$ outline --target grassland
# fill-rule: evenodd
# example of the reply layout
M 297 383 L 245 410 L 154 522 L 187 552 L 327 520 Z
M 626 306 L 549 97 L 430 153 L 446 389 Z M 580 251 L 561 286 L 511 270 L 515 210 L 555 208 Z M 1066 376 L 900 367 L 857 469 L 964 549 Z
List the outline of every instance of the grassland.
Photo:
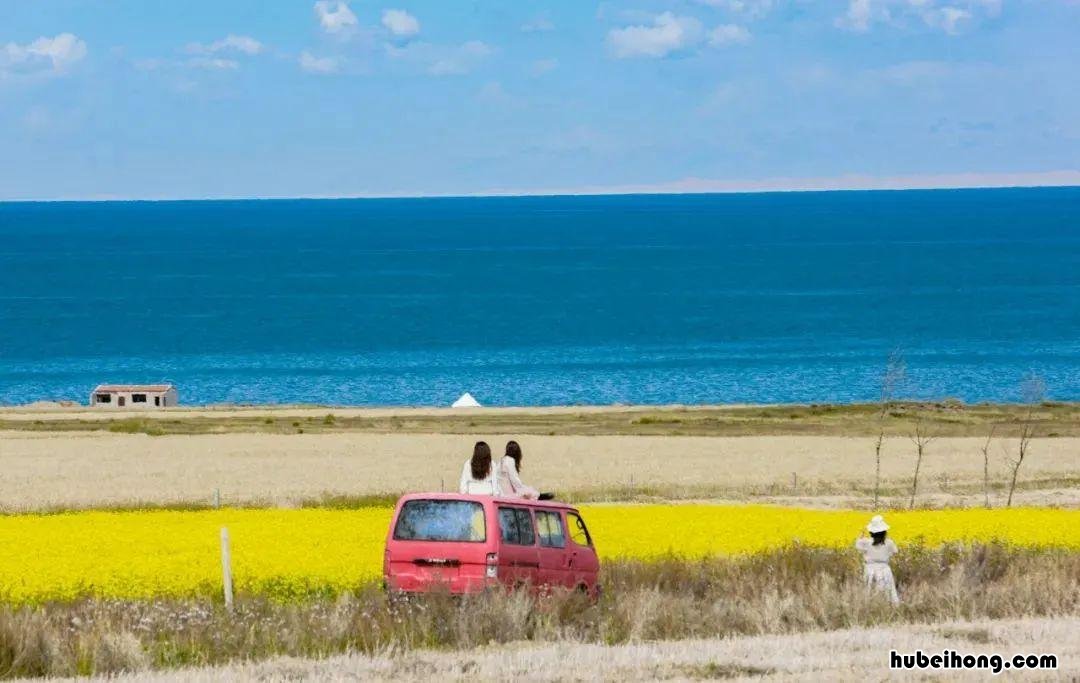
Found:
M 882 428 L 887 435 L 906 436 L 917 421 L 939 437 L 985 437 L 991 429 L 1007 431 L 1025 421 L 1032 421 L 1037 437 L 1080 436 L 1080 403 L 1044 403 L 1037 406 L 998 404 L 965 404 L 957 401 L 892 403 L 884 412 L 879 404 L 854 404 L 722 406 L 507 408 L 461 409 L 374 409 L 319 407 L 297 407 L 175 409 L 139 413 L 61 409 L 45 411 L 13 408 L 0 410 L 0 429 L 50 432 L 103 431 L 154 435 L 242 433 L 283 434 L 308 433 L 586 435 L 720 436 L 803 435 L 826 436 L 876 436 Z
M 0 677 L 142 671 L 145 678 L 178 667 L 212 667 L 175 673 L 183 680 L 373 679 L 490 678 L 559 676 L 584 679 L 790 677 L 807 674 L 832 680 L 882 678 L 887 644 L 993 651 L 1079 653 L 1080 555 L 1066 546 L 938 545 L 948 535 L 920 541 L 905 520 L 895 528 L 904 550 L 894 563 L 904 601 L 896 611 L 863 590 L 857 557 L 849 550 L 804 545 L 701 560 L 653 556 L 647 562 L 607 557 L 604 599 L 591 606 L 568 594 L 537 601 L 527 596 L 488 596 L 460 604 L 438 595 L 407 606 L 390 606 L 369 581 L 349 579 L 347 589 L 298 591 L 299 600 L 273 600 L 241 582 L 237 610 L 229 615 L 214 597 L 216 567 L 208 566 L 202 587 L 184 596 L 88 597 L 79 589 L 37 606 L 0 605 Z M 988 453 L 990 506 L 1001 508 L 1021 426 L 1029 420 L 1035 432 L 1019 479 L 1015 505 L 1080 509 L 1080 405 L 1000 406 L 946 402 L 879 406 L 795 406 L 422 410 L 291 407 L 267 409 L 217 408 L 128 415 L 75 410 L 0 410 L 0 513 L 48 512 L 87 508 L 205 510 L 214 506 L 316 508 L 315 514 L 387 504 L 401 491 L 451 489 L 474 440 L 519 440 L 525 449 L 524 479 L 574 502 L 594 502 L 598 525 L 615 502 L 718 501 L 770 502 L 804 507 L 868 509 L 872 503 L 876 438 L 881 432 L 882 507 L 906 507 L 915 460 L 914 425 L 934 436 L 922 464 L 917 508 L 982 507 L 984 450 Z M 1031 529 L 1050 536 L 1072 536 L 1052 524 L 1037 523 Z M 213 564 L 215 536 L 209 532 L 203 559 Z M 8 517 L 4 528 L 49 517 Z M 788 523 L 774 533 L 806 536 Z M 701 543 L 713 532 L 687 532 Z M 116 544 L 85 551 L 88 558 Z
M 91 601 L 26 608 L 0 607 L 0 676 L 68 675 L 208 665 L 281 656 L 323 658 L 343 651 L 377 656 L 434 649 L 461 649 L 457 662 L 485 656 L 473 648 L 526 643 L 617 646 L 669 640 L 808 633 L 825 630 L 901 626 L 918 623 L 1063 617 L 1080 613 L 1080 555 L 1069 552 L 1020 550 L 993 545 L 972 547 L 906 548 L 894 564 L 904 600 L 898 610 L 863 588 L 857 559 L 848 551 L 795 547 L 743 558 L 717 558 L 696 562 L 673 560 L 610 563 L 605 572 L 605 596 L 594 606 L 575 593 L 535 599 L 523 593 L 485 595 L 459 602 L 440 595 L 404 605 L 389 605 L 381 591 L 371 588 L 327 601 L 280 603 L 242 595 L 233 614 L 210 600 Z M 732 666 L 736 674 L 744 660 L 718 654 L 699 662 L 704 668 L 682 670 L 681 678 L 710 678 Z M 957 628 L 957 638 L 978 643 L 982 652 L 1000 649 L 990 626 Z M 1037 640 L 1026 649 L 1045 651 L 1055 645 L 1077 650 L 1077 631 L 1059 641 Z M 577 676 L 577 672 L 560 668 L 553 674 Z M 878 678 L 885 669 L 884 659 L 874 670 Z
M 1056 652 L 1060 663 L 1057 671 L 1027 672 L 1026 679 L 1071 680 L 1080 676 L 1080 618 L 1021 618 L 848 628 L 832 631 L 637 642 L 611 645 L 565 641 L 505 644 L 466 650 L 438 650 L 339 655 L 323 659 L 275 658 L 268 661 L 174 671 L 119 675 L 117 682 L 209 683 L 255 680 L 265 683 L 284 683 L 300 680 L 334 681 L 529 680 L 678 681 L 690 680 L 817 681 L 861 681 L 885 679 L 888 653 L 893 649 L 903 653 L 953 651 L 967 653 L 1003 653 Z M 986 681 L 990 674 L 985 670 L 967 672 L 947 671 L 947 680 Z M 891 672 L 889 680 L 906 678 L 900 672 Z
M 476 438 L 485 438 L 498 449 L 510 435 L 396 434 L 221 434 L 153 436 L 100 432 L 41 433 L 0 431 L 0 511 L 11 512 L 78 508 L 209 507 L 216 494 L 223 505 L 286 506 L 322 505 L 351 507 L 388 500 L 405 491 L 452 489 Z M 798 506 L 868 507 L 873 499 L 875 439 L 871 437 L 801 436 L 705 437 L 515 435 L 525 450 L 523 476 L 527 482 L 573 501 L 637 501 L 713 499 L 790 503 Z M 938 507 L 982 505 L 984 438 L 940 438 L 930 444 L 922 465 L 919 504 Z M 1017 505 L 1080 505 L 1080 437 L 1036 438 L 1020 476 Z M 906 506 L 915 459 L 914 445 L 904 436 L 886 438 L 881 458 L 885 506 Z M 991 503 L 1004 505 L 1009 457 L 1015 453 L 1016 441 L 1002 434 L 990 444 Z

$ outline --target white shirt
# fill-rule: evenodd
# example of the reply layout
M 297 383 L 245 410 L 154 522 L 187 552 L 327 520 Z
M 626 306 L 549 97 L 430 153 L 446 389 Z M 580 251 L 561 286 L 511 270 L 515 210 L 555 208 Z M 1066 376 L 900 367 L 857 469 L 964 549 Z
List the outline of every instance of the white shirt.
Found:
M 511 497 L 516 497 L 530 499 L 536 499 L 539 495 L 538 491 L 524 484 L 520 479 L 515 460 L 509 456 L 505 456 L 500 459 L 498 470 L 498 477 L 499 485 L 503 495 Z
M 887 564 L 893 555 L 898 552 L 898 548 L 892 539 L 886 538 L 883 544 L 874 545 L 872 539 L 867 537 L 861 537 L 856 540 L 855 545 L 856 549 L 860 551 L 866 564 Z
M 488 495 L 495 496 L 500 495 L 500 488 L 498 478 L 496 474 L 497 468 L 493 462 L 488 475 L 483 479 L 474 479 L 472 475 L 471 464 L 471 459 L 465 461 L 462 471 L 459 484 L 459 492 L 463 494 Z

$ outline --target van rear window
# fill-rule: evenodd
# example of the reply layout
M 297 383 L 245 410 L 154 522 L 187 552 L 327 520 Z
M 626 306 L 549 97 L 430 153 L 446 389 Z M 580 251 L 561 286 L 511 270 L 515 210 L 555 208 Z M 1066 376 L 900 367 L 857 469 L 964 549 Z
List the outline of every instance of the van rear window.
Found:
M 412 500 L 405 503 L 400 513 L 394 531 L 394 540 L 401 540 L 463 542 L 486 542 L 486 524 L 483 506 L 479 503 L 471 501 L 439 500 Z

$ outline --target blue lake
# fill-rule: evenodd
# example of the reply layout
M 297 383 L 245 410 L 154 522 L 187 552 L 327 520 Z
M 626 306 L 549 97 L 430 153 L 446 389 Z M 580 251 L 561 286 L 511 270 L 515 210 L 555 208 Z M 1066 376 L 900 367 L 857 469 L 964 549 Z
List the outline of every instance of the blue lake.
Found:
M 901 350 L 908 370 L 898 393 L 904 397 L 1018 400 L 1023 377 L 1037 372 L 1052 398 L 1080 400 L 1080 188 L 647 196 L 189 202 L 0 203 L 0 405 L 59 399 L 85 400 L 94 385 L 104 382 L 175 382 L 184 403 L 294 403 L 385 405 L 447 405 L 465 390 L 490 405 L 861 401 L 876 399 L 887 356 Z

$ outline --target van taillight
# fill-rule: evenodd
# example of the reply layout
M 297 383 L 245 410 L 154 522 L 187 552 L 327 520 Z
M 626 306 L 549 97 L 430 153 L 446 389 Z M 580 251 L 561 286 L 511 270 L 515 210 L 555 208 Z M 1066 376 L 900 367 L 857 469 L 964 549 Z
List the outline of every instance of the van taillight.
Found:
M 498 572 L 498 553 L 488 553 L 486 557 L 486 578 L 497 578 Z

